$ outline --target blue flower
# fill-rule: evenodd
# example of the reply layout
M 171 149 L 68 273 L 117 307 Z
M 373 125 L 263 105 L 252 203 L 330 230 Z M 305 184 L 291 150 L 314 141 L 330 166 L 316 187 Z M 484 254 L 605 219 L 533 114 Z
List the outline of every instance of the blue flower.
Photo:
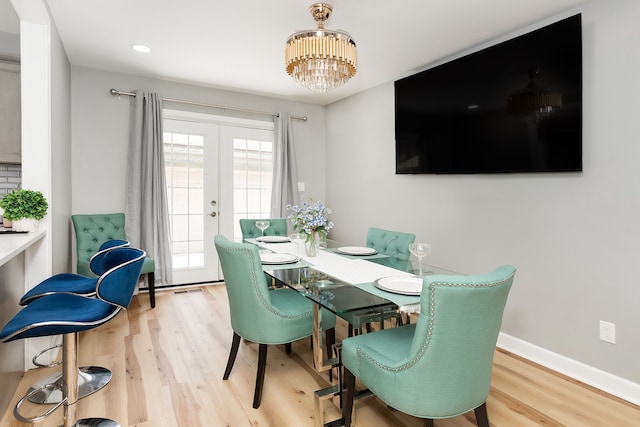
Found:
M 311 199 L 309 202 L 303 201 L 301 206 L 295 205 L 288 205 L 287 210 L 291 211 L 288 217 L 295 231 L 303 232 L 308 235 L 314 232 L 323 232 L 326 234 L 332 228 L 334 224 L 328 220 L 328 216 L 332 211 L 326 207 L 322 201 L 318 201 L 314 203 Z

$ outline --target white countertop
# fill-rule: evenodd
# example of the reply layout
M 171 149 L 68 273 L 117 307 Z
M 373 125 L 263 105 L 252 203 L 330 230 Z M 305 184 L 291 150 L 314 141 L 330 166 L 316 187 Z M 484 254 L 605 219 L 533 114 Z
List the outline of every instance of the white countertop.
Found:
M 38 230 L 40 231 L 21 234 L 6 234 L 0 233 L 0 266 L 1 266 L 22 252 L 27 248 L 42 238 L 46 235 L 46 230 Z

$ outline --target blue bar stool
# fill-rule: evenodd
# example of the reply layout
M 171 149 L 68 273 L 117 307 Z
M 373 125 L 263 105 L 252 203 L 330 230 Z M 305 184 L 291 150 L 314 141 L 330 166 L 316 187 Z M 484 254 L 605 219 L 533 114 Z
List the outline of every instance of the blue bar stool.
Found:
M 77 274 L 64 273 L 53 276 L 45 280 L 28 291 L 21 299 L 19 304 L 24 306 L 44 296 L 61 293 L 74 294 L 89 297 L 95 297 L 98 277 L 92 278 Z M 52 404 L 59 403 L 62 399 L 62 373 L 59 371 L 39 381 L 30 387 L 29 394 L 37 389 L 39 391 L 32 394 L 29 399 L 32 403 L 43 404 Z M 78 369 L 79 380 L 78 398 L 83 398 L 103 388 L 112 378 L 111 370 L 97 366 L 83 366 Z M 90 258 L 90 268 L 97 276 L 101 276 L 105 271 L 103 265 L 104 256 L 111 250 L 118 248 L 127 247 L 131 244 L 127 241 L 114 239 L 106 242 L 101 246 L 99 251 Z M 32 362 L 35 366 L 48 368 L 60 365 L 63 362 L 57 362 L 50 364 L 39 363 L 38 358 L 46 352 L 63 346 L 59 344 L 41 351 L 33 357 Z
M 78 397 L 78 371 L 77 358 L 78 332 L 95 328 L 114 318 L 121 310 L 128 307 L 134 293 L 146 254 L 141 250 L 133 248 L 117 248 L 106 253 L 103 260 L 104 272 L 97 280 L 95 290 L 97 299 L 70 293 L 58 293 L 44 296 L 33 301 L 19 312 L 0 332 L 0 340 L 8 342 L 20 339 L 43 336 L 63 335 L 62 354 L 62 400 L 43 414 L 29 419 L 21 415 L 19 410 L 24 401 L 41 390 L 36 389 L 28 393 L 18 401 L 14 409 L 14 415 L 20 422 L 31 423 L 41 421 L 63 405 L 63 427 L 120 427 L 117 422 L 104 418 L 89 418 L 77 420 L 76 413 Z

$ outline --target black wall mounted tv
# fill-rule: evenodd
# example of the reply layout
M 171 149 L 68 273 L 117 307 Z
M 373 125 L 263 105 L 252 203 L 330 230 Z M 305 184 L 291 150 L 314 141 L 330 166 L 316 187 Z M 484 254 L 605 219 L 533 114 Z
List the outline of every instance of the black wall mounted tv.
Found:
M 395 81 L 396 174 L 410 174 L 514 173 L 582 171 L 582 56 L 581 15 L 578 14 L 534 31 L 402 79 Z

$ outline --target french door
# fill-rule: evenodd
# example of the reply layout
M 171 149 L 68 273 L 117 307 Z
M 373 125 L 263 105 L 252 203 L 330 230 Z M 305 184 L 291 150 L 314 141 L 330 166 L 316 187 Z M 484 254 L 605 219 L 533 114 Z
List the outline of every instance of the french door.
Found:
M 219 190 L 217 169 L 219 153 L 218 129 L 216 125 L 183 120 L 164 119 L 163 124 L 164 129 L 165 165 L 172 243 L 173 265 L 173 285 L 218 281 L 219 264 L 213 241 L 214 236 L 219 232 Z
M 239 236 L 238 218 L 257 217 L 268 215 L 271 190 L 273 123 L 225 118 L 208 115 L 170 110 L 164 110 L 164 151 L 172 242 L 173 264 L 173 285 L 213 282 L 223 279 L 214 243 L 214 236 L 219 233 L 237 241 Z

